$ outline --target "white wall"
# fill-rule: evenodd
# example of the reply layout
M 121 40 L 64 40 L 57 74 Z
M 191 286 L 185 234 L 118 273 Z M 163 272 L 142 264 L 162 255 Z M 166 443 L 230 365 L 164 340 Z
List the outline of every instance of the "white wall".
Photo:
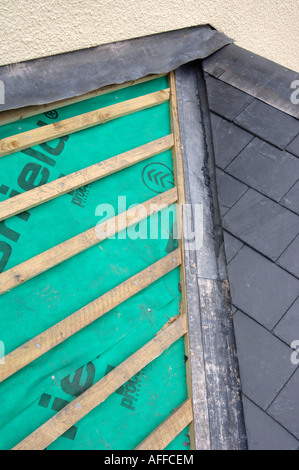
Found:
M 298 0 L 141 0 L 0 0 L 0 65 L 12 63 L 131 38 L 194 25 L 209 24 L 236 40 L 237 44 L 292 69 L 299 71 L 299 4 Z

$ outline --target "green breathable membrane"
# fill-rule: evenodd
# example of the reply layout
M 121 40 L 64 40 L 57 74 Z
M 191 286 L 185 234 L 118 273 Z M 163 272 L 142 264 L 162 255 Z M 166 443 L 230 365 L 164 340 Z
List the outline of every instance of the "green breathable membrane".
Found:
M 150 93 L 152 93 L 169 87 L 167 77 L 163 77 L 160 79 L 150 80 L 147 82 L 117 90 L 111 93 L 101 95 L 94 98 L 91 98 L 75 104 L 59 108 L 55 111 L 59 114 L 59 119 L 55 118 L 55 113 L 51 112 L 32 117 L 8 124 L 0 127 L 0 139 L 25 132 L 37 128 L 36 122 L 41 121 L 47 124 L 51 124 L 56 121 L 60 121 L 81 114 L 100 109 L 101 108 L 115 104 Z
M 168 320 L 180 312 L 179 268 L 177 268 L 0 384 L 1 407 L 0 422 L 0 449 L 11 448 L 48 420 L 59 410 L 153 338 Z M 165 256 L 176 248 L 176 242 L 171 235 L 175 217 L 175 206 L 171 207 L 68 260 L 0 297 L 0 340 L 4 342 L 6 355 L 13 350 Z M 74 192 L 57 198 L 0 224 L 1 272 L 6 270 L 92 227 L 110 216 L 105 211 L 96 213 L 96 208 L 101 204 L 110 204 L 115 214 L 141 203 L 174 186 L 172 155 L 170 150 Z M 124 386 L 51 445 L 48 449 L 133 449 L 181 404 L 187 398 L 184 356 L 184 342 L 182 338 Z M 169 102 L 48 143 L 0 159 L 0 200 L 8 199 L 12 190 L 21 192 L 152 141 L 170 133 Z M 168 87 L 167 77 L 152 81 L 59 109 L 56 121 L 113 103 L 118 100 L 125 100 Z M 39 121 L 50 123 L 51 119 L 41 115 L 1 127 L 0 136 L 13 135 L 21 125 L 22 130 L 37 127 Z M 174 444 L 177 449 L 185 449 L 186 437 L 182 433 L 182 438 Z M 158 239 L 150 238 L 150 227 L 158 228 Z

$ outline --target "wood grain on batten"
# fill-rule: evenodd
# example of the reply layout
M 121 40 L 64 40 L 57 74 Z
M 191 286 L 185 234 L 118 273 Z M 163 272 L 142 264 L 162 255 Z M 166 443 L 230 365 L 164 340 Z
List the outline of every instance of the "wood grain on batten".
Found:
M 80 95 L 41 105 L 29 106 L 23 108 L 4 111 L 0 113 L 0 126 L 4 125 L 34 116 L 74 104 L 109 93 L 113 93 L 117 91 L 153 80 L 166 75 L 164 74 L 159 74 L 157 75 L 151 75 L 135 80 L 128 81 L 118 85 L 108 85 L 92 91 Z
M 9 137 L 0 140 L 0 157 L 6 156 L 37 145 L 86 129 L 105 123 L 118 118 L 162 104 L 169 100 L 170 89 L 165 89 L 112 105 L 93 111 L 51 124 Z
M 193 419 L 192 407 L 192 403 L 191 399 L 189 399 L 176 410 L 157 428 L 134 450 L 163 450 L 190 424 Z
M 18 371 L 58 345 L 102 316 L 114 308 L 144 289 L 181 264 L 181 254 L 179 248 L 173 252 L 127 280 L 89 304 L 47 330 L 4 357 L 4 362 L 0 367 L 0 383 Z
M 21 213 L 69 192 L 73 190 L 94 182 L 100 179 L 110 175 L 172 148 L 174 142 L 172 133 L 169 135 L 103 161 L 49 183 L 8 199 L 0 203 L 0 221 Z
M 177 189 L 173 188 L 133 208 L 74 237 L 10 269 L 0 275 L 0 295 L 8 291 L 63 262 L 95 245 L 150 216 L 177 201 Z
M 170 94 L 170 98 L 171 130 L 174 136 L 174 145 L 172 149 L 175 179 L 175 183 L 178 190 L 178 214 L 177 219 L 180 224 L 178 231 L 180 233 L 179 242 L 179 248 L 181 249 L 182 263 L 180 269 L 181 288 L 182 294 L 181 311 L 188 319 L 187 289 L 186 285 L 185 262 L 184 256 L 185 248 L 183 226 L 184 228 L 183 212 L 183 208 L 186 201 L 185 194 L 185 188 L 183 162 L 182 156 L 180 130 L 179 124 L 177 94 L 176 88 L 175 73 L 173 70 L 169 75 Z M 189 329 L 184 339 L 185 343 L 185 354 L 188 359 L 186 363 L 186 375 L 188 396 L 192 406 L 193 402 L 192 377 L 191 362 L 190 357 L 191 355 Z M 190 446 L 191 450 L 195 450 L 195 435 L 194 422 L 192 419 L 189 426 L 190 438 Z
M 53 442 L 71 427 L 107 399 L 113 393 L 140 371 L 158 357 L 174 343 L 182 337 L 186 332 L 186 316 L 180 316 L 177 320 L 165 328 L 144 346 L 126 360 L 80 396 L 74 400 L 38 429 L 16 446 L 13 450 L 43 450 Z

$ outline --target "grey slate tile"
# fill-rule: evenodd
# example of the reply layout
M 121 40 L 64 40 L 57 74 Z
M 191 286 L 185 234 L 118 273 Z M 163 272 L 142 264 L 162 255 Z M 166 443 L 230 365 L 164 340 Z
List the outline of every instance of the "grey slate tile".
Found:
M 284 151 L 281 151 L 256 137 L 238 156 L 227 168 L 226 171 L 258 191 L 279 202 L 299 178 L 299 159 Z
M 288 271 L 294 275 L 299 278 L 299 236 L 296 237 L 296 238 L 290 245 L 277 261 L 277 264 L 284 268 Z
M 216 170 L 217 186 L 218 197 L 219 203 L 221 216 L 224 216 L 243 194 L 247 191 L 248 187 L 226 173 L 219 169 Z
M 268 413 L 276 420 L 289 430 L 295 437 L 299 439 L 299 401 L 298 397 L 299 385 L 299 368 L 269 408 Z
M 228 265 L 228 272 L 232 299 L 232 303 L 244 312 L 256 320 L 271 331 L 297 298 L 299 294 L 299 285 L 298 280 L 253 250 L 245 245 Z
M 299 133 L 299 121 L 293 117 L 282 112 L 258 100 L 254 100 L 243 112 L 239 114 L 235 121 L 239 125 L 259 137 L 277 146 L 282 149 L 286 147 L 294 138 Z
M 234 322 L 239 360 L 242 389 L 244 394 L 264 410 L 268 407 L 291 376 L 295 369 L 290 360 L 291 349 L 264 328 L 239 311 L 234 315 Z
M 234 257 L 241 249 L 244 245 L 241 241 L 234 237 L 230 234 L 225 231 L 223 232 L 224 236 L 225 251 L 227 263 L 228 265 Z
M 253 98 L 249 95 L 207 74 L 205 74 L 205 78 L 206 82 L 209 105 L 210 110 L 215 112 L 220 115 L 230 120 L 232 120 L 252 102 Z
M 296 138 L 288 145 L 287 150 L 292 153 L 298 157 L 299 157 L 299 133 Z
M 273 331 L 276 336 L 277 336 L 290 345 L 295 341 L 299 340 L 299 298 L 298 298 L 280 321 Z
M 291 345 L 293 341 L 299 340 L 299 297 L 296 301 L 287 312 L 275 328 L 274 332 L 277 336 L 290 345 Z
M 249 189 L 236 203 L 233 207 L 223 218 L 223 227 L 232 234 L 271 259 L 275 261 L 283 252 L 299 232 L 299 217 L 252 189 Z
M 299 180 L 282 199 L 281 204 L 293 211 L 299 214 Z
M 298 74 L 294 71 L 281 66 L 238 46 L 232 44 L 223 48 L 210 56 L 203 61 L 203 67 L 205 71 L 214 76 L 219 77 L 223 81 L 230 84 L 267 103 L 284 111 L 289 114 L 299 118 L 299 106 L 291 103 L 290 96 L 290 85 L 294 80 L 298 79 Z
M 223 169 L 236 157 L 253 138 L 251 134 L 232 123 L 212 113 L 211 114 L 211 123 L 212 127 L 214 148 L 216 165 Z
M 254 403 L 244 396 L 243 401 L 245 420 L 249 450 L 297 450 L 299 445 L 299 441 L 290 434 L 281 426 L 254 404 Z

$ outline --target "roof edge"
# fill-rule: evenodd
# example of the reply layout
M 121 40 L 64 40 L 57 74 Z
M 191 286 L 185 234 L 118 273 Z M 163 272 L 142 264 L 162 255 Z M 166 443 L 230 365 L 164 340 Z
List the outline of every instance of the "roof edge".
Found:
M 204 71 L 223 82 L 235 87 L 281 111 L 294 117 L 299 119 L 299 105 L 292 103 L 291 96 L 294 90 L 290 87 L 294 81 L 299 79 L 299 73 L 284 67 L 259 55 L 253 53 L 234 44 L 230 44 L 210 56 L 203 61 L 203 67 Z
M 233 323 L 229 285 L 224 251 L 223 234 L 218 205 L 212 134 L 206 91 L 201 62 L 196 61 L 184 65 L 175 71 L 177 95 L 186 202 L 183 221 L 185 245 L 184 249 L 186 285 L 186 298 L 188 313 L 191 375 L 195 437 L 196 450 L 247 450 L 247 441 L 242 402 L 240 377 Z M 196 239 L 195 232 L 202 237 L 198 247 L 189 242 Z
M 232 39 L 208 26 L 197 26 L 114 43 L 77 51 L 0 67 L 0 85 L 2 81 L 5 88 L 5 103 L 0 106 L 0 111 L 22 108 L 28 106 L 47 104 L 87 93 L 108 85 L 119 84 L 144 77 L 148 75 L 168 73 L 186 63 L 198 59 L 204 59 L 226 45 L 232 42 Z

